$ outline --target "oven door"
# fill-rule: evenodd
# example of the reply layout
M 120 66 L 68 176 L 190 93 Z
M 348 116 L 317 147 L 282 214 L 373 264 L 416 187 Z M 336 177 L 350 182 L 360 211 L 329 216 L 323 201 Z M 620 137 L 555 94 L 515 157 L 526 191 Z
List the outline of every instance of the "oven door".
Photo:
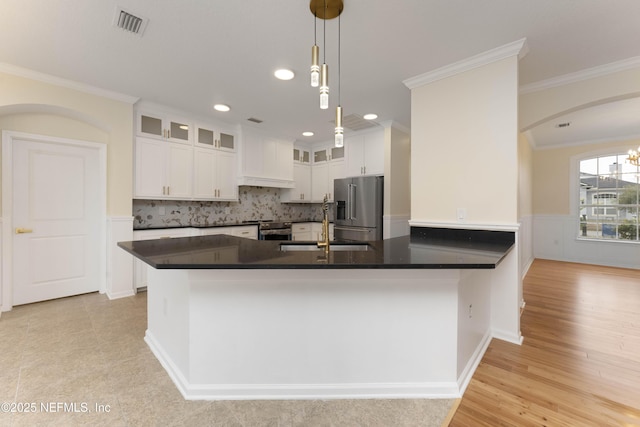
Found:
M 269 230 L 259 230 L 259 240 L 279 240 L 281 241 L 292 240 L 292 233 L 291 229 L 273 229 Z

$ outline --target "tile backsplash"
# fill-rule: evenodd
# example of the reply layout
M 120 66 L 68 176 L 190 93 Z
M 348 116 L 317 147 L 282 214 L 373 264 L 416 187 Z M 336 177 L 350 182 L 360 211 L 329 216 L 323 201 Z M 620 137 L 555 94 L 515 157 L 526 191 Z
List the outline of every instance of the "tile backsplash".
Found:
M 191 201 L 157 200 L 149 200 L 133 199 L 134 229 L 161 228 L 191 226 L 210 226 L 242 223 L 244 221 L 263 220 L 322 221 L 321 204 L 296 204 L 280 202 L 280 189 L 276 188 L 262 187 L 239 186 L 239 202 Z

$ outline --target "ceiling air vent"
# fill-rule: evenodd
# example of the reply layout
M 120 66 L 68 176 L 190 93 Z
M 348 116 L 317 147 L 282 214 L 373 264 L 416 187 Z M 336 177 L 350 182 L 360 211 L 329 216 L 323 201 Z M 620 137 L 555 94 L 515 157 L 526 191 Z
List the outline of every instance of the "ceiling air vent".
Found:
M 251 117 L 252 118 L 248 118 L 247 120 L 258 124 L 263 122 L 264 121 L 257 118 Z
M 117 7 L 114 19 L 113 25 L 123 30 L 137 35 L 141 37 L 148 23 L 148 19 L 140 16 L 137 16 L 126 10 L 120 7 Z
M 373 121 L 363 119 L 362 117 L 356 114 L 351 114 L 343 117 L 343 127 L 351 130 L 356 131 L 375 127 L 380 126 Z M 335 121 L 332 122 L 335 123 Z

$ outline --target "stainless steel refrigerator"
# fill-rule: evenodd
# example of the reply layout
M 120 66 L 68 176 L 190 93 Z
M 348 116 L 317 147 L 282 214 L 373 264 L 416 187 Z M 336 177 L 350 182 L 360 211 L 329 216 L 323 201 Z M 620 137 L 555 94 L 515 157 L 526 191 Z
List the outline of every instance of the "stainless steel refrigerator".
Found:
M 382 230 L 383 224 L 383 197 L 384 191 L 383 176 L 367 176 L 363 177 L 354 177 L 334 180 L 334 236 L 335 240 L 350 241 L 363 241 L 382 240 L 383 236 Z

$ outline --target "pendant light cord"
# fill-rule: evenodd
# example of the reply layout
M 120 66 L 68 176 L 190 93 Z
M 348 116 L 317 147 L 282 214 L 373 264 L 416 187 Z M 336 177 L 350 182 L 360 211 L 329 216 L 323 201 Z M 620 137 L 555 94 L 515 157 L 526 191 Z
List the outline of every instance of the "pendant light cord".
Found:
M 327 64 L 326 63 L 326 21 L 327 5 L 326 0 L 324 2 L 323 23 L 323 63 Z
M 341 74 L 340 76 L 341 68 L 341 12 L 338 16 L 338 105 L 341 105 L 341 97 L 340 99 L 341 91 L 341 86 L 340 88 L 341 80 Z

